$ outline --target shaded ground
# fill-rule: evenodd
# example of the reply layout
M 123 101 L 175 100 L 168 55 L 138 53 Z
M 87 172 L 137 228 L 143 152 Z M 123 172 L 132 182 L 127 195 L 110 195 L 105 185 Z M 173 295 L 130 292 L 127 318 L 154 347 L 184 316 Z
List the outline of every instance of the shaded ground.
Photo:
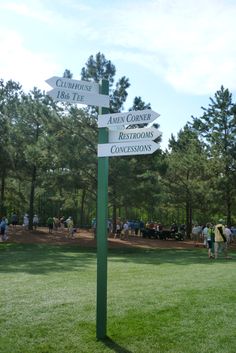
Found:
M 9 238 L 7 242 L 14 243 L 41 243 L 61 245 L 66 244 L 71 244 L 77 245 L 81 247 L 96 247 L 96 241 L 93 236 L 92 232 L 85 230 L 79 230 L 75 235 L 75 239 L 68 238 L 68 234 L 66 229 L 62 230 L 58 230 L 57 232 L 53 231 L 53 234 L 49 234 L 47 228 L 41 227 L 36 230 L 31 231 L 29 230 L 25 230 L 22 226 L 18 226 L 14 228 L 10 225 L 8 233 Z M 166 240 L 160 240 L 144 238 L 136 236 L 129 236 L 128 240 L 115 239 L 111 236 L 108 240 L 108 247 L 111 248 L 131 247 L 140 248 L 174 248 L 178 249 L 193 248 L 194 246 L 192 241 L 188 240 L 184 241 Z M 199 246 L 202 247 L 203 245 L 199 243 Z

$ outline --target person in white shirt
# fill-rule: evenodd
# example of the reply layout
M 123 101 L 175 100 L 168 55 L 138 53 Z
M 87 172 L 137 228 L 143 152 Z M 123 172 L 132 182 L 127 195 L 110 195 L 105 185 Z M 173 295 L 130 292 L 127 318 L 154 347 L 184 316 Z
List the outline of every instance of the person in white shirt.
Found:
M 202 234 L 204 245 L 204 247 L 207 247 L 208 236 L 209 222 L 203 229 Z
M 230 245 L 232 233 L 229 227 L 226 225 L 225 228 L 225 234 L 227 241 L 228 245 L 229 243 Z
M 39 219 L 36 213 L 33 218 L 33 226 L 36 231 L 37 228 L 39 223 Z
M 197 225 L 199 224 L 195 224 L 192 229 L 192 238 L 194 243 L 194 247 L 195 246 L 197 247 L 200 240 L 201 228 L 201 227 Z
M 123 226 L 124 235 L 124 239 L 128 240 L 129 230 L 129 225 L 128 221 L 126 221 Z
M 29 223 L 29 217 L 27 213 L 24 215 L 23 222 L 23 227 L 26 229 L 28 229 Z

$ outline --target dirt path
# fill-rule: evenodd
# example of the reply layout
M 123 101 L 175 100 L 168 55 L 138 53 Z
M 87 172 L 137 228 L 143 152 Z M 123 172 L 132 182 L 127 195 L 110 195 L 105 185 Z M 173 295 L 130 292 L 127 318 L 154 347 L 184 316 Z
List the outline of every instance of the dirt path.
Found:
M 36 230 L 31 231 L 27 230 L 20 226 L 15 227 L 14 229 L 11 225 L 8 232 L 9 238 L 7 242 L 12 243 L 35 243 L 48 244 L 63 245 L 68 244 L 72 245 L 77 245 L 81 247 L 96 247 L 96 241 L 93 236 L 92 232 L 85 230 L 79 230 L 75 235 L 75 239 L 69 239 L 66 230 L 63 231 L 59 230 L 57 232 L 53 231 L 53 234 L 49 234 L 47 228 L 41 227 Z M 108 248 L 148 248 L 152 249 L 161 248 L 159 249 L 169 248 L 182 249 L 193 248 L 194 246 L 192 241 L 159 240 L 153 239 L 148 239 L 136 236 L 130 236 L 128 240 L 113 239 L 115 237 L 109 237 L 108 242 Z M 199 244 L 199 247 L 202 247 L 202 244 Z

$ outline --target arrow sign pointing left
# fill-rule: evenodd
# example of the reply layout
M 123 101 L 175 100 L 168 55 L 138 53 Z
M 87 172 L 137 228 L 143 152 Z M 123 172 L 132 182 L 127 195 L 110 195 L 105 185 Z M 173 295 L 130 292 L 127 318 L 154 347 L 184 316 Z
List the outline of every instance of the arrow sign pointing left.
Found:
M 61 77 L 54 76 L 46 80 L 46 83 L 50 85 L 53 88 L 67 89 L 75 91 L 79 91 L 80 93 L 84 92 L 98 94 L 99 92 L 99 84 L 95 82 L 77 80 Z
M 109 96 L 107 95 L 89 93 L 84 91 L 71 90 L 58 88 L 55 88 L 50 91 L 46 93 L 56 101 L 60 101 L 70 103 L 74 103 L 87 105 L 105 107 L 109 107 Z
M 138 155 L 151 154 L 156 151 L 159 147 L 159 144 L 156 143 L 152 141 L 141 141 L 139 142 L 134 142 L 118 143 L 114 143 L 98 144 L 98 157 L 104 157 L 119 156 Z

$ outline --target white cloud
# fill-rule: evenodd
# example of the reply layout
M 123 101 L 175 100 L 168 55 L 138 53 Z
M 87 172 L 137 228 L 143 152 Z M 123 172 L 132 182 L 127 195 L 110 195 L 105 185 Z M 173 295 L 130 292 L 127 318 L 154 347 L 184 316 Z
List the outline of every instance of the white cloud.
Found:
M 23 2 L 25 3 L 16 1 L 14 2 L 8 2 L 1 4 L 0 3 L 0 7 L 2 10 L 6 10 L 10 12 L 18 14 L 19 16 L 23 16 L 35 19 L 35 20 L 39 20 L 46 23 L 51 23 L 53 19 L 52 13 L 51 11 L 47 11 L 41 7 L 41 2 L 33 0 L 35 1 L 32 2 L 27 3 L 27 1 Z
M 183 0 L 175 1 L 167 0 L 165 1 L 151 1 L 133 6 L 132 1 L 122 8 L 110 14 L 112 24 L 97 32 L 97 38 L 101 37 L 110 45 L 115 45 L 120 53 L 119 56 L 125 60 L 132 60 L 146 66 L 156 74 L 161 74 L 176 90 L 196 94 L 207 94 L 216 90 L 222 84 L 232 89 L 236 89 L 236 64 L 236 50 L 234 44 L 236 29 L 235 21 L 236 15 L 236 2 L 213 0 L 207 1 Z M 108 18 L 108 14 L 103 15 Z
M 2 28 L 0 34 L 0 41 L 1 53 L 0 57 L 1 77 L 6 81 L 11 79 L 20 83 L 26 91 L 32 90 L 34 86 L 48 90 L 48 85 L 44 81 L 50 77 L 52 73 L 61 69 L 54 63 L 53 58 L 46 54 L 38 52 L 34 53 L 24 47 L 24 42 L 20 35 L 16 32 L 7 30 Z
M 52 43 L 61 47 L 61 52 L 66 41 L 71 43 L 73 56 L 81 59 L 80 46 L 90 48 L 100 48 L 113 54 L 113 58 L 145 67 L 171 85 L 177 91 L 194 94 L 210 94 L 216 91 L 222 84 L 231 90 L 236 90 L 236 48 L 234 44 L 236 33 L 236 2 L 231 0 L 149 0 L 145 1 L 133 0 L 107 2 L 103 1 L 77 0 L 59 0 L 50 2 L 50 9 L 47 1 L 32 0 L 16 1 L 0 4 L 0 8 L 8 12 L 13 12 L 23 17 L 32 18 L 49 26 L 48 37 L 44 39 L 54 41 L 54 35 L 60 33 L 61 37 L 61 43 Z M 34 72 L 34 76 L 40 77 L 39 71 L 55 72 L 55 66 L 52 59 L 53 54 L 43 54 L 42 48 L 39 53 L 32 53 L 24 47 L 24 43 L 20 36 L 20 28 L 18 32 L 9 32 L 18 46 L 17 60 L 9 56 L 5 49 L 4 56 L 0 58 L 1 67 L 21 76 L 21 72 L 17 72 L 17 66 L 33 72 L 33 68 L 28 65 L 33 60 L 41 69 Z M 1 30 L 1 48 L 7 45 Z M 15 48 L 11 44 L 8 53 Z M 52 44 L 51 52 L 55 49 Z M 56 70 L 62 72 L 61 68 Z

